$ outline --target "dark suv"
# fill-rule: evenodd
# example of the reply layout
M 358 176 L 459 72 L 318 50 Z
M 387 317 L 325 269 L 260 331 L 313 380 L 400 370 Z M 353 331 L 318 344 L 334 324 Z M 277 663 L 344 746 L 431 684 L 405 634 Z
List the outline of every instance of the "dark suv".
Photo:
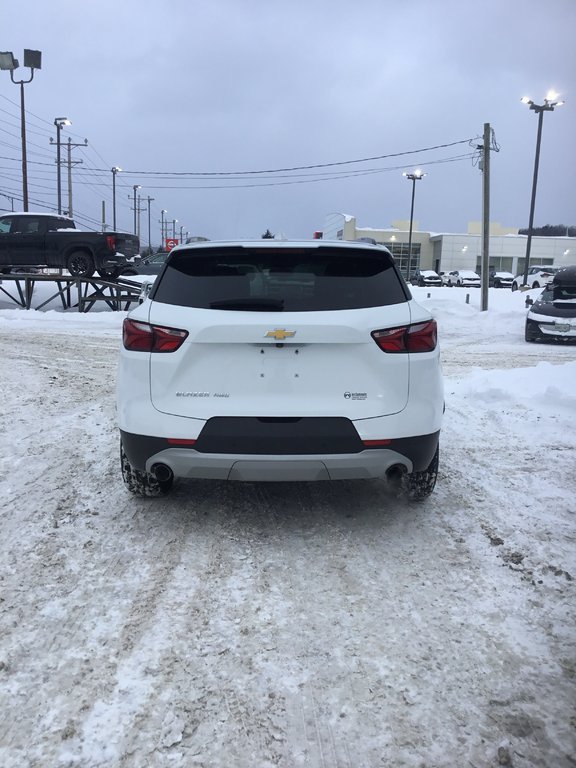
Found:
M 546 286 L 535 302 L 528 299 L 529 310 L 527 315 L 525 327 L 525 339 L 530 342 L 549 341 L 555 341 L 576 342 L 576 266 L 558 269 L 551 282 Z

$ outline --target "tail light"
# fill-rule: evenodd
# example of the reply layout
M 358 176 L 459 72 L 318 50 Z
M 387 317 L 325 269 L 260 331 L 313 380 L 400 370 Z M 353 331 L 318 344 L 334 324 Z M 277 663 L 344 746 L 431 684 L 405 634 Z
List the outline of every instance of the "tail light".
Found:
M 112 251 L 116 252 L 116 240 L 115 236 L 111 235 L 107 235 L 106 238 L 107 248 Z
M 153 325 L 147 323 L 136 321 L 126 318 L 123 324 L 123 344 L 126 349 L 132 351 L 152 352 L 163 353 L 177 351 L 188 335 L 188 331 Z
M 389 329 L 373 331 L 371 335 L 381 350 L 390 353 L 416 353 L 433 351 L 437 344 L 437 325 L 435 320 L 421 323 Z

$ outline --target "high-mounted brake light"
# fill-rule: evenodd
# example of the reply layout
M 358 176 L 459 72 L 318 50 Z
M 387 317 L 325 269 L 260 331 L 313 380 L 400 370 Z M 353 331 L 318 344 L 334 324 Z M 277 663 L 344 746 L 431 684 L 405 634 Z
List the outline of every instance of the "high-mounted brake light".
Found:
M 382 350 L 389 353 L 416 353 L 433 351 L 437 344 L 437 325 L 435 319 L 428 322 L 382 330 L 373 331 L 371 335 Z
M 123 324 L 123 344 L 126 349 L 132 351 L 152 352 L 163 353 L 177 351 L 188 335 L 188 331 L 153 325 L 143 322 L 136 321 L 126 318 Z

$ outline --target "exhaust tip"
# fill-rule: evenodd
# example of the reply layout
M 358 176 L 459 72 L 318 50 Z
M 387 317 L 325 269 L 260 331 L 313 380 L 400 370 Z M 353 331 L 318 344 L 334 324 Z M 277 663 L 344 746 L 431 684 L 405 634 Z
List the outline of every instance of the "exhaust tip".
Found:
M 391 483 L 396 485 L 400 483 L 407 470 L 406 466 L 399 464 L 394 464 L 386 470 L 386 477 L 387 481 Z
M 159 464 L 154 464 L 151 468 L 151 472 L 159 482 L 167 482 L 173 479 L 173 472 L 171 468 L 165 464 L 157 463 Z

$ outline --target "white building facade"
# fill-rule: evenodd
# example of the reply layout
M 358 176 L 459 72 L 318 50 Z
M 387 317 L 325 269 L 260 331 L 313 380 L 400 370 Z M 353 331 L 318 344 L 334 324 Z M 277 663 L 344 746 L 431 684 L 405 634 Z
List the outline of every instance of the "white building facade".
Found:
M 418 230 L 418 222 L 413 222 L 411 249 L 409 254 L 409 221 L 393 221 L 393 226 L 383 229 L 358 226 L 355 216 L 338 213 L 332 213 L 327 216 L 322 235 L 324 239 L 349 240 L 371 239 L 387 247 L 392 253 L 404 277 L 409 278 L 416 269 L 433 269 L 438 272 L 459 269 L 469 269 L 479 272 L 481 264 L 481 223 L 471 221 L 466 234 L 423 232 Z M 516 276 L 524 272 L 527 236 L 518 234 L 518 229 L 506 228 L 497 223 L 490 223 L 489 262 L 490 268 L 510 272 Z M 533 236 L 531 246 L 530 265 L 565 266 L 576 264 L 576 237 L 549 237 Z

